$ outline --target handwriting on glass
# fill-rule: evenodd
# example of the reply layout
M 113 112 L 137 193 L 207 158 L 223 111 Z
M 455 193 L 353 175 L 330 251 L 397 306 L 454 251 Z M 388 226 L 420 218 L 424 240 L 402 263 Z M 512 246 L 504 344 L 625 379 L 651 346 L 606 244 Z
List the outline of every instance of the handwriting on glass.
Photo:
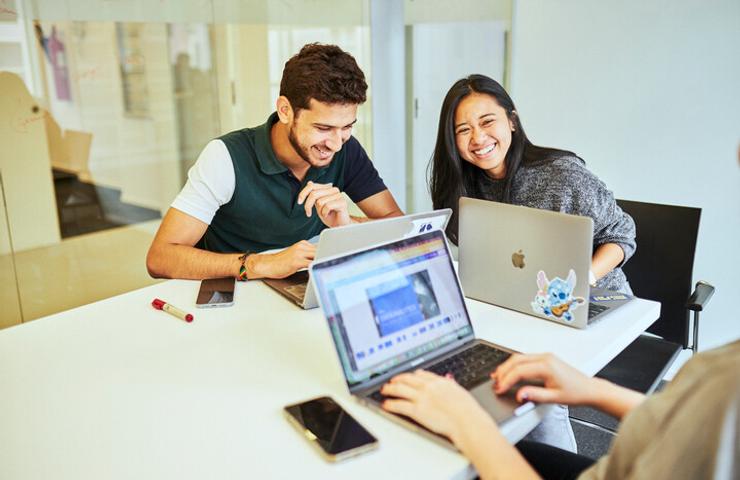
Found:
M 11 16 L 16 16 L 17 18 L 17 13 L 14 9 L 9 6 L 6 0 L 0 0 L 0 15 L 4 15 L 3 14 Z
M 97 67 L 91 67 L 93 68 L 88 68 L 83 70 L 82 72 L 77 75 L 78 80 L 94 80 L 99 72 L 99 68 Z
M 19 133 L 28 133 L 29 126 L 41 121 L 50 116 L 49 112 L 38 107 L 39 106 L 33 105 L 28 111 L 26 107 L 20 107 L 21 100 L 18 100 L 19 108 L 11 121 L 14 130 Z

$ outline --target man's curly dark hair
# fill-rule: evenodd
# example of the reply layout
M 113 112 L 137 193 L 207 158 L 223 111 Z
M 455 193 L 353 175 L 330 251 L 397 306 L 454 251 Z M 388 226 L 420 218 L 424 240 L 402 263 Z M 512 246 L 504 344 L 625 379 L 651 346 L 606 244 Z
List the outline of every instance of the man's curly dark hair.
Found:
M 367 85 L 364 74 L 352 56 L 335 45 L 312 43 L 306 45 L 295 55 L 288 60 L 285 65 L 280 86 L 280 95 L 286 97 L 296 113 L 301 109 L 308 109 L 310 99 L 329 104 L 363 104 L 366 100 Z

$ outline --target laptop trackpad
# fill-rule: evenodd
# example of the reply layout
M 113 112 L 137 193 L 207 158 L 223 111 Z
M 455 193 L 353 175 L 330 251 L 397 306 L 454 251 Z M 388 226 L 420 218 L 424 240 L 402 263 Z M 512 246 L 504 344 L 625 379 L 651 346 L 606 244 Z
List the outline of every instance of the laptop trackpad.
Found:
M 479 403 L 493 418 L 497 423 L 501 423 L 530 409 L 521 407 L 527 404 L 521 404 L 516 401 L 513 390 L 503 395 L 497 395 L 493 392 L 492 381 L 489 380 L 473 388 L 470 392 Z

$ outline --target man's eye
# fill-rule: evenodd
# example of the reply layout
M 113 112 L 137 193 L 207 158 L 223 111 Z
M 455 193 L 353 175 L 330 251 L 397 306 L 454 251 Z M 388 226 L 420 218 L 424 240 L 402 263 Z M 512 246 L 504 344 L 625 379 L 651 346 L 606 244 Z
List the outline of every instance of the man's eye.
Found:
M 329 127 L 324 127 L 319 126 L 317 129 L 322 132 L 327 132 L 331 130 Z

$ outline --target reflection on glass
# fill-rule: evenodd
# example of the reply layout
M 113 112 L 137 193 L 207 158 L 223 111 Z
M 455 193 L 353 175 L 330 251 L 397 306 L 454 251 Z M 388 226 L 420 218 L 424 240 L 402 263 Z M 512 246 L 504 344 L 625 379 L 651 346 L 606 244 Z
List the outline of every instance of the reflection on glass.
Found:
M 16 268 L 9 228 L 7 208 L 4 191 L 2 173 L 0 170 L 0 287 L 0 329 L 21 323 L 23 319 L 22 315 L 17 281 Z
M 149 113 L 149 99 L 147 83 L 145 53 L 143 48 L 144 40 L 142 39 L 143 25 L 135 23 L 116 23 L 116 35 L 123 91 L 124 113 L 133 116 L 146 117 Z
M 39 215 L 23 213 L 17 205 L 9 202 L 9 232 L 0 231 L 0 239 L 17 232 L 21 248 L 16 245 L 17 277 L 26 321 L 154 283 L 145 270 L 145 253 L 164 213 L 186 181 L 188 171 L 208 141 L 227 132 L 263 123 L 274 109 L 283 64 L 307 42 L 335 43 L 353 55 L 371 83 L 368 0 L 348 2 L 322 0 L 318 9 L 316 2 L 223 1 L 199 0 L 153 4 L 140 0 L 117 2 L 102 0 L 33 0 L 23 3 L 0 0 L 0 22 L 12 22 L 21 32 L 13 45 L 0 43 L 1 69 L 15 73 L 33 95 L 37 113 L 27 113 L 29 129 L 38 129 L 37 145 L 48 152 L 48 157 L 33 155 L 43 165 L 18 182 L 27 190 L 38 190 L 40 185 L 49 185 L 48 195 L 32 206 Z M 360 108 L 354 133 L 371 153 L 371 110 L 369 101 Z M 48 226 L 51 234 L 25 242 L 21 218 Z M 19 150 L 12 160 L 20 164 L 32 156 Z M 0 274 L 5 278 L 12 272 L 3 262 Z M 17 6 L 27 7 L 15 13 Z
M 183 184 L 186 180 L 188 170 L 194 163 L 204 145 L 219 134 L 219 103 L 214 63 L 213 40 L 213 28 L 205 24 L 168 24 L 169 57 L 174 82 L 173 89 L 176 112 L 178 150 L 180 161 L 180 177 Z

